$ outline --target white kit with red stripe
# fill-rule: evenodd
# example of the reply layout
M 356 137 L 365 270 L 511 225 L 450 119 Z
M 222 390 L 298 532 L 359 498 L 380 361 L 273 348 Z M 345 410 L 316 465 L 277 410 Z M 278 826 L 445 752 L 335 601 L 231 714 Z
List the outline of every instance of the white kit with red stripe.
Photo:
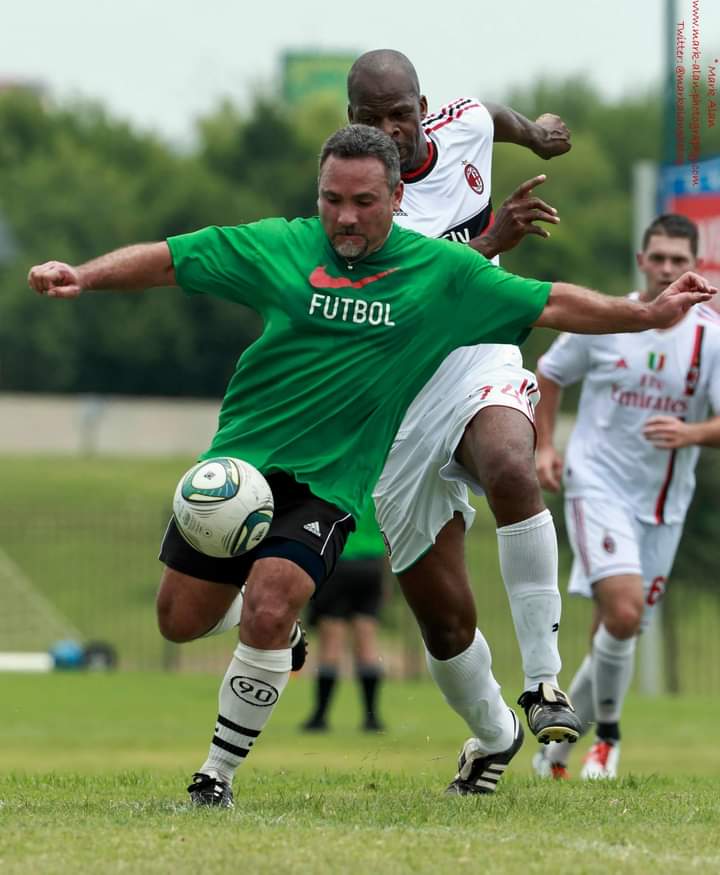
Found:
M 438 533 L 455 513 L 462 513 L 468 530 L 476 513 L 468 499 L 467 486 L 480 494 L 481 488 L 453 458 L 468 422 L 484 407 L 501 406 L 516 408 L 533 423 L 533 406 L 539 397 L 534 375 L 523 368 L 519 348 L 507 345 L 483 345 L 458 349 L 449 355 L 418 395 L 406 413 L 374 493 L 377 518 L 388 545 L 392 569 L 398 574 L 413 564 L 432 546 Z M 494 128 L 489 112 L 476 98 L 461 98 L 424 119 L 424 130 L 428 143 L 428 157 L 421 167 L 403 177 L 406 186 L 400 212 L 395 215 L 396 223 L 428 236 L 465 244 L 482 233 L 492 222 L 490 179 Z
M 492 150 L 494 131 L 492 118 L 480 101 L 474 98 L 461 98 L 426 118 L 423 127 L 428 145 L 428 155 L 424 164 L 411 173 L 402 175 L 405 186 L 401 209 L 394 219 L 398 224 L 432 238 L 444 238 L 463 243 L 481 234 L 492 222 L 491 183 Z
M 430 237 L 447 239 L 463 244 L 480 235 L 492 225 L 491 176 L 494 124 L 489 112 L 476 97 L 458 98 L 425 118 L 423 128 L 428 144 L 428 156 L 423 165 L 403 177 L 405 188 L 400 210 L 395 216 L 395 223 Z M 460 397 L 460 383 L 465 382 L 469 372 L 474 369 L 479 389 L 488 384 L 481 370 L 515 366 L 518 370 L 517 390 L 528 375 L 533 403 L 536 399 L 536 387 L 532 375 L 522 369 L 522 357 L 518 348 L 510 345 L 488 344 L 458 349 L 451 353 L 419 394 L 407 412 L 401 430 L 425 415 L 428 407 L 433 407 L 436 399 L 454 395 Z
M 720 318 L 714 310 L 702 305 L 693 308 L 681 323 L 666 331 L 652 330 L 638 334 L 562 335 L 539 361 L 538 371 L 563 387 L 584 379 L 576 423 L 566 451 L 563 479 L 566 497 L 596 497 L 624 505 L 641 522 L 653 525 L 682 523 L 695 490 L 695 469 L 700 450 L 696 445 L 675 450 L 657 449 L 642 435 L 645 422 L 653 416 L 672 416 L 691 423 L 708 419 L 709 410 L 720 414 Z

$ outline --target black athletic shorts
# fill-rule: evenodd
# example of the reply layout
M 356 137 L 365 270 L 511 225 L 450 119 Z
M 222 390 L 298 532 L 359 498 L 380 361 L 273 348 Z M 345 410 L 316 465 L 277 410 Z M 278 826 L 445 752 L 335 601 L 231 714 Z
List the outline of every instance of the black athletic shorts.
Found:
M 196 550 L 182 537 L 172 517 L 162 542 L 159 559 L 169 567 L 180 572 L 209 581 L 232 584 L 241 587 L 246 581 L 252 565 L 259 558 L 276 557 L 288 559 L 306 571 L 318 586 L 331 575 L 349 534 L 356 528 L 354 518 L 331 503 L 316 497 L 305 484 L 300 484 L 286 473 L 277 473 L 266 476 L 274 497 L 274 516 L 268 533 L 261 543 L 247 553 L 231 558 L 210 557 Z
M 347 620 L 359 615 L 377 618 L 381 607 L 384 561 L 381 557 L 368 559 L 341 559 L 334 572 L 316 593 L 308 605 L 308 623 L 315 626 L 322 617 Z

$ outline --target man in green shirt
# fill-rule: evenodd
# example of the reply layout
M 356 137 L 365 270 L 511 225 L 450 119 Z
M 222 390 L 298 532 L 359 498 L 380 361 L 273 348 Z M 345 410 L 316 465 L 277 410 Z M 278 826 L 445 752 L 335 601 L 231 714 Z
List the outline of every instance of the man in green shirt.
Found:
M 109 288 L 127 291 L 178 284 L 190 292 L 215 294 L 253 307 L 264 317 L 264 334 L 242 354 L 222 404 L 218 430 L 204 458 L 231 454 L 248 460 L 267 476 L 275 497 L 275 516 L 267 539 L 250 553 L 233 559 L 215 560 L 189 548 L 171 522 L 160 554 L 165 564 L 157 604 L 159 630 L 171 641 L 199 638 L 222 620 L 247 580 L 238 644 L 219 692 L 220 708 L 209 756 L 189 789 L 195 803 L 231 806 L 233 774 L 259 736 L 287 682 L 290 671 L 289 634 L 303 606 L 332 569 L 358 514 L 366 506 L 404 411 L 450 349 L 482 342 L 521 343 L 533 324 L 590 334 L 672 326 L 696 303 L 709 300 L 713 291 L 701 277 L 687 273 L 649 305 L 608 297 L 571 285 L 522 279 L 493 266 L 473 251 L 393 226 L 393 210 L 400 208 L 403 190 L 397 150 L 391 139 L 373 128 L 353 124 L 331 136 L 320 157 L 319 219 L 270 220 L 232 228 L 210 228 L 163 242 L 129 246 L 75 267 L 54 260 L 30 269 L 31 288 L 50 297 L 73 298 L 87 290 Z M 497 744 L 480 763 L 507 764 L 522 743 L 522 731 L 497 691 L 487 709 L 497 715 Z M 484 792 L 473 773 L 460 791 Z

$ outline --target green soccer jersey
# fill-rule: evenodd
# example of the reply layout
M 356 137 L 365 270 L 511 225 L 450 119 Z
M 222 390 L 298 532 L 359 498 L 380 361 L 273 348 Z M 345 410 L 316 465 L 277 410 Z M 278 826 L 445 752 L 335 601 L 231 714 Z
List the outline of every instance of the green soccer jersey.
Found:
M 318 218 L 293 220 L 271 219 L 236 227 L 212 227 L 168 240 L 178 284 L 188 292 L 213 294 L 255 309 L 264 319 L 264 332 L 240 357 L 221 406 L 218 429 L 203 459 L 227 454 L 245 459 L 267 475 L 282 470 L 310 487 L 313 493 L 358 517 L 368 501 L 405 410 L 447 355 L 456 347 L 487 343 L 520 344 L 544 308 L 551 284 L 517 277 L 498 268 L 471 249 L 393 226 L 383 247 L 352 266 L 334 252 Z

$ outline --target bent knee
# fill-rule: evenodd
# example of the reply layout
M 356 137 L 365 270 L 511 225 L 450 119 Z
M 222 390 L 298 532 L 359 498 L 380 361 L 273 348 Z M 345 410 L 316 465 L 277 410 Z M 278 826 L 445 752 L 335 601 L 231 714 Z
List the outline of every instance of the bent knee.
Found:
M 603 618 L 603 623 L 610 634 L 617 639 L 624 640 L 632 637 L 639 633 L 643 614 L 643 607 L 642 603 L 636 604 L 633 602 L 625 602 L 614 607 L 612 611 Z
M 177 610 L 172 603 L 162 603 L 158 600 L 156 611 L 158 628 L 164 639 L 176 643 L 184 643 L 200 636 L 203 632 L 197 630 L 196 623 Z
M 421 632 L 426 648 L 434 658 L 441 660 L 450 659 L 465 651 L 473 641 L 475 634 L 475 622 L 470 622 L 460 616 L 444 617 L 436 622 L 421 624 Z
M 156 600 L 156 613 L 158 628 L 164 639 L 176 643 L 182 643 L 190 641 L 202 636 L 209 629 L 212 624 L 208 622 L 203 626 L 197 614 L 182 598 L 161 589 Z
M 541 495 L 540 488 L 536 473 L 535 467 L 524 460 L 511 457 L 507 454 L 500 454 L 490 461 L 486 468 L 483 486 L 490 500 L 505 502 L 520 498 L 537 497 Z

